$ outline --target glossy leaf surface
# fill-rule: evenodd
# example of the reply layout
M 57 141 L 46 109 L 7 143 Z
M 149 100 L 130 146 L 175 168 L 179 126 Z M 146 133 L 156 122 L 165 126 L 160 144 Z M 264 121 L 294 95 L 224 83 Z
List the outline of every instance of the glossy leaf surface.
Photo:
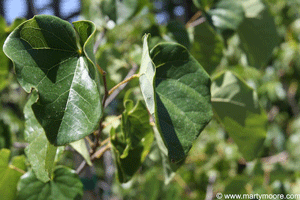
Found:
M 45 182 L 49 181 L 53 166 L 57 148 L 50 144 L 47 138 L 44 130 L 35 117 L 31 106 L 35 103 L 38 98 L 38 95 L 34 90 L 26 104 L 24 109 L 25 121 L 25 129 L 24 133 L 25 135 L 25 139 L 29 144 L 25 149 L 25 153 L 32 168 L 37 178 L 42 181 Z
M 52 199 L 61 200 L 72 200 L 77 198 L 83 195 L 83 186 L 78 176 L 75 171 L 70 169 L 66 167 L 57 167 L 54 171 L 53 178 L 50 182 L 45 183 L 37 179 L 34 173 L 31 171 L 28 172 L 21 177 L 18 187 L 18 200 L 39 199 L 43 199 L 48 200 Z
M 266 137 L 266 131 L 267 116 L 264 110 L 259 106 L 256 92 L 240 79 L 230 72 L 226 72 L 217 77 L 212 84 L 212 102 L 213 108 L 217 117 L 223 124 L 226 130 L 237 145 L 244 158 L 248 160 L 252 160 L 257 157 L 260 151 Z
M 150 55 L 148 49 L 147 36 L 145 36 L 144 41 L 142 62 L 140 72 L 140 85 L 145 102 L 149 111 L 154 118 L 161 136 L 168 150 L 168 157 L 173 162 L 179 162 L 185 158 L 192 145 L 193 141 L 196 139 L 212 117 L 212 112 L 210 100 L 210 79 L 208 75 L 202 67 L 189 53 L 185 47 L 175 43 L 163 43 L 156 46 L 152 49 Z
M 54 16 L 38 15 L 22 24 L 14 30 L 7 39 L 4 45 L 4 52 L 14 63 L 15 68 L 18 80 L 22 87 L 29 93 L 34 87 L 38 92 L 39 100 L 31 106 L 36 117 L 43 128 L 49 141 L 55 145 L 64 145 L 82 138 L 91 133 L 96 127 L 101 116 L 101 103 L 98 82 L 98 73 L 94 64 L 94 60 L 92 52 L 95 28 L 92 22 L 84 21 L 74 22 L 74 29 L 69 23 Z
M 117 173 L 119 181 L 122 183 L 128 182 L 139 168 L 145 159 L 151 147 L 154 137 L 152 127 L 149 121 L 149 115 L 146 106 L 139 100 L 135 106 L 132 100 L 126 100 L 124 103 L 125 109 L 122 115 L 121 131 L 116 132 L 114 128 L 111 129 L 111 142 L 113 147 L 113 151 L 115 155 L 116 163 L 118 171 Z
M 25 160 L 25 156 L 16 156 L 12 158 L 11 162 L 9 162 L 10 152 L 10 150 L 6 149 L 1 149 L 0 152 L 0 188 L 1 200 L 14 200 L 16 196 L 17 189 L 17 185 L 19 180 L 23 173 L 19 170 L 26 170 Z
M 219 64 L 221 60 L 222 59 L 224 46 L 223 41 L 221 37 L 213 28 L 208 22 L 204 22 L 194 28 L 194 42 L 191 51 L 191 53 L 196 59 L 205 69 L 210 75 L 213 71 Z

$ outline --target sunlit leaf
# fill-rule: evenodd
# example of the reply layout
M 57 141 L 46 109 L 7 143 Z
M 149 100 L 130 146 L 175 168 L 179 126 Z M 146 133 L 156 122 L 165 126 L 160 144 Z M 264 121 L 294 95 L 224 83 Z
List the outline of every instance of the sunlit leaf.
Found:
M 19 180 L 22 175 L 22 171 L 26 170 L 25 160 L 25 156 L 16 156 L 12 158 L 11 162 L 9 162 L 10 154 L 10 150 L 6 149 L 1 149 L 0 152 L 0 188 L 1 200 L 14 200 L 16 196 L 17 189 L 17 185 Z
M 73 22 L 74 28 L 69 23 L 54 16 L 38 15 L 17 27 L 7 39 L 4 45 L 4 52 L 14 63 L 15 68 L 18 80 L 25 91 L 30 92 L 34 87 L 38 92 L 39 100 L 31 106 L 36 117 L 43 128 L 49 141 L 55 145 L 64 145 L 82 138 L 91 133 L 97 126 L 102 113 L 99 86 L 99 75 L 94 63 L 94 57 L 92 51 L 95 28 L 92 22 L 86 21 Z
M 244 18 L 244 12 L 243 7 L 241 2 L 234 0 L 220 0 L 207 12 L 212 21 L 213 25 L 218 28 L 221 29 L 226 30 L 224 29 L 236 30 Z
M 140 85 L 145 102 L 150 113 L 153 117 L 160 134 L 168 150 L 168 156 L 171 161 L 177 163 L 184 159 L 192 146 L 193 142 L 198 136 L 210 120 L 212 116 L 212 112 L 210 100 L 210 79 L 208 75 L 198 62 L 191 56 L 185 47 L 175 43 L 165 43 L 159 44 L 152 49 L 150 55 L 148 50 L 147 36 L 145 36 L 144 41 L 142 62 L 140 72 Z
M 30 143 L 25 149 L 25 153 L 32 168 L 37 178 L 38 179 L 44 182 L 50 181 L 53 166 L 57 148 L 50 144 L 42 127 L 36 119 L 31 106 L 35 103 L 38 98 L 38 95 L 34 90 L 30 98 L 26 104 L 24 109 L 25 121 L 25 128 L 24 132 L 26 141 Z
M 52 199 L 61 200 L 73 200 L 83 195 L 83 186 L 78 176 L 75 171 L 70 169 L 66 167 L 58 167 L 54 170 L 53 179 L 45 183 L 36 178 L 35 174 L 31 170 L 22 176 L 18 185 L 18 200 L 39 199 L 43 199 L 48 200 Z

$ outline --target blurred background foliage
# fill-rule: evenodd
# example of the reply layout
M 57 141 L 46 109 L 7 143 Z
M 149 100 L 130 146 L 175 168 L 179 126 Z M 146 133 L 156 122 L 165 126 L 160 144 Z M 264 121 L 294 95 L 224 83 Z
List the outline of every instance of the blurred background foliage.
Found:
M 80 4 L 79 9 L 71 12 L 67 15 L 62 13 L 64 0 L 51 0 L 43 7 L 36 7 L 34 0 L 24 0 L 27 9 L 23 17 L 30 18 L 37 14 L 50 13 L 70 21 L 85 19 L 91 20 L 96 24 L 98 33 L 95 47 L 97 63 L 107 72 L 108 89 L 112 87 L 124 79 L 129 72 L 137 72 L 141 61 L 142 38 L 145 33 L 151 33 L 150 49 L 159 42 L 174 41 L 188 47 L 193 55 L 213 78 L 222 71 L 230 71 L 236 74 L 257 91 L 259 102 L 268 114 L 267 136 L 258 159 L 247 162 L 240 153 L 237 146 L 218 122 L 214 118 L 196 141 L 184 164 L 174 175 L 160 163 L 165 159 L 160 153 L 155 141 L 141 168 L 131 181 L 125 184 L 119 184 L 114 177 L 115 168 L 111 153 L 107 151 L 104 156 L 80 176 L 86 191 L 84 198 L 125 199 L 213 199 L 217 192 L 242 194 L 246 193 L 271 194 L 300 194 L 300 115 L 300 89 L 299 85 L 300 65 L 300 2 L 296 0 L 247 0 L 252 9 L 239 13 L 236 2 L 228 0 L 196 0 L 192 1 L 176 0 L 168 1 L 160 0 L 131 0 L 117 1 L 123 5 L 112 9 L 109 0 L 97 0 L 67 1 L 71 4 L 76 3 Z M 0 148 L 9 148 L 14 156 L 24 154 L 24 122 L 23 109 L 28 96 L 17 83 L 12 65 L 0 50 Z M 137 80 L 133 80 L 122 90 L 105 111 L 105 122 L 111 124 L 104 129 L 103 139 L 109 136 L 110 126 L 117 128 L 121 122 L 115 117 L 121 114 L 124 109 L 122 101 L 129 87 L 136 99 L 140 99 L 141 95 Z M 10 0 L 0 0 L 0 46 L 2 46 L 6 37 L 23 19 L 18 19 L 9 25 L 5 22 L 6 14 Z M 60 157 L 59 163 L 76 169 L 81 159 L 72 148 L 68 147 Z M 224 8 L 228 12 L 225 17 L 217 11 Z M 265 46 L 260 45 L 267 42 Z M 166 180 L 171 182 L 165 184 Z

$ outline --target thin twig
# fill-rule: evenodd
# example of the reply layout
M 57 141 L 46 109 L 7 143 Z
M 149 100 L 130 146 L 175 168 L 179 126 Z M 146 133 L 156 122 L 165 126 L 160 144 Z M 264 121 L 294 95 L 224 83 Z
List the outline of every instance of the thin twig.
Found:
M 107 152 L 106 151 L 111 149 L 111 143 L 109 142 L 108 144 L 94 153 L 91 157 L 91 161 L 95 161 L 93 160 L 98 159 L 105 153 L 103 152 Z
M 126 79 L 122 81 L 112 88 L 108 93 L 108 95 L 110 95 L 118 88 L 122 85 L 130 81 L 135 78 L 137 78 L 141 75 L 137 74 L 133 74 L 133 75 Z
M 128 82 L 122 85 L 113 92 L 112 93 L 107 99 L 105 104 L 104 107 L 105 108 L 110 104 L 121 91 L 125 88 L 128 83 Z M 133 75 L 134 75 L 138 68 L 139 67 L 135 64 L 133 64 L 133 66 L 126 76 L 124 80 L 125 80 Z
M 23 174 L 24 174 L 27 172 L 13 165 L 9 165 L 9 169 L 10 168 Z
M 206 20 L 206 18 L 204 17 L 202 17 L 200 18 L 189 24 L 188 23 L 188 27 L 194 27 L 199 25 L 205 22 Z
M 122 114 L 119 115 L 110 121 L 106 123 L 103 123 L 103 129 L 104 129 L 110 125 L 114 122 L 122 117 Z
M 111 146 L 109 142 L 107 145 L 101 148 L 97 151 L 91 155 L 91 162 L 92 162 L 97 159 L 98 159 L 108 150 L 110 150 Z M 79 175 L 85 168 L 86 166 L 87 168 L 87 163 L 84 159 L 82 162 L 76 170 L 76 173 Z
M 300 112 L 300 108 L 299 107 L 296 99 L 295 98 L 296 92 L 297 94 L 298 84 L 296 82 L 292 82 L 289 87 L 287 91 L 287 99 L 292 111 L 294 116 L 298 116 Z
M 26 148 L 29 144 L 30 143 L 26 143 L 14 142 L 13 145 L 14 148 Z
M 192 23 L 196 20 L 202 15 L 202 11 L 197 11 L 186 24 L 186 28 L 188 28 L 190 25 Z

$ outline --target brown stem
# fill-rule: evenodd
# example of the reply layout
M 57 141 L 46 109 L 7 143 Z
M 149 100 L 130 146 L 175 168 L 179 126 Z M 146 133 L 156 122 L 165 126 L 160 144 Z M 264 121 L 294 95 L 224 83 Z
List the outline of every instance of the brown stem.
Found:
M 104 108 L 106 108 L 115 98 L 126 86 L 128 83 L 127 81 L 126 83 L 117 88 L 107 99 L 106 104 L 105 102 Z M 135 64 L 133 64 L 133 66 L 131 70 L 129 71 L 124 80 L 125 80 L 133 75 L 134 75 L 138 68 L 139 67 Z

